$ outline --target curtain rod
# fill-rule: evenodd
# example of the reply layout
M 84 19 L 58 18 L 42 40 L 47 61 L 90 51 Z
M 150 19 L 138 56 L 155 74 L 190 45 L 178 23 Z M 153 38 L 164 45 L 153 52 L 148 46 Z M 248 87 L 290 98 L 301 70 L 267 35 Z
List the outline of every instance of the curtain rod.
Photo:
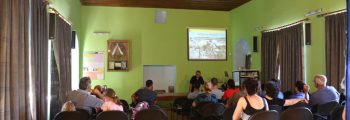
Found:
M 309 21 L 309 18 L 305 18 L 305 19 L 300 20 L 296 22 L 295 22 L 285 25 L 275 28 L 264 30 L 260 32 L 270 32 L 275 31 L 286 28 L 290 27 L 303 22 L 308 21 Z
M 54 8 L 49 5 L 49 9 L 51 10 L 62 19 L 67 23 L 67 24 L 72 25 L 72 22 L 71 22 L 67 19 Z
M 340 9 L 342 10 L 332 11 L 334 12 L 329 12 L 318 15 L 316 16 L 319 17 L 324 17 L 336 14 L 345 12 L 348 10 L 344 9 Z

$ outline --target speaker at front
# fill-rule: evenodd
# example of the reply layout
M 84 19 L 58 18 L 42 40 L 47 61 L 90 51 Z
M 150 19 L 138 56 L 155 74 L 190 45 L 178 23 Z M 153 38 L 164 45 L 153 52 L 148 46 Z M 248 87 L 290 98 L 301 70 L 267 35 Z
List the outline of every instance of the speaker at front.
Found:
M 56 14 L 52 13 L 50 13 L 49 16 L 49 39 L 55 39 L 55 27 L 56 23 L 55 22 L 56 18 Z
M 253 38 L 253 52 L 258 52 L 258 38 L 259 37 L 255 36 Z
M 311 45 L 311 23 L 306 23 L 305 26 L 305 45 Z

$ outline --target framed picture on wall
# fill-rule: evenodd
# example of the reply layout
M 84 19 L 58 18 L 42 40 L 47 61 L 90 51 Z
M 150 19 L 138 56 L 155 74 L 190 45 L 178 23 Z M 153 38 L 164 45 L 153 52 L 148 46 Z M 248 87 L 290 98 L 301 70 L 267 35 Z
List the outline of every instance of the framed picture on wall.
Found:
M 188 60 L 193 61 L 226 61 L 227 59 L 227 30 L 224 28 L 199 28 L 193 27 L 189 28 L 188 29 Z
M 108 65 L 108 71 L 129 71 L 130 69 L 130 46 L 129 41 L 125 40 L 108 40 L 107 46 L 108 58 L 107 67 Z

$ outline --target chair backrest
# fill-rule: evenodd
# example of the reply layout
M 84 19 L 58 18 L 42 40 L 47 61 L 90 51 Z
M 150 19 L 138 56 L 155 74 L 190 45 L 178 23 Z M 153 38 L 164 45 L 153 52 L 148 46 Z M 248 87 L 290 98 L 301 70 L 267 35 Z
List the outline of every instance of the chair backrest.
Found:
M 318 105 L 317 112 L 318 114 L 323 116 L 327 116 L 331 114 L 332 110 L 339 106 L 339 103 L 336 101 L 331 101 L 333 102 L 329 102 L 324 104 Z
M 333 110 L 331 113 L 331 118 L 330 116 L 331 119 L 329 120 L 342 120 L 342 115 L 344 108 L 344 106 L 339 106 L 334 109 Z
M 223 114 L 223 120 L 232 120 L 232 117 L 235 110 L 236 106 L 232 106 L 232 107 L 226 109 Z
M 279 120 L 280 117 L 277 111 L 273 110 L 269 111 L 262 111 L 254 114 L 248 119 L 251 120 Z
M 88 119 L 86 120 L 91 120 L 92 119 L 92 115 L 90 115 L 88 111 L 83 109 L 78 109 L 77 107 L 76 111 L 80 112 L 82 116 L 84 116 Z
M 274 110 L 278 112 L 279 113 L 283 112 L 282 111 L 282 107 L 278 105 L 269 105 L 269 110 Z
M 60 112 L 57 114 L 56 115 L 54 118 L 54 120 L 87 120 L 88 118 L 81 113 L 77 111 L 73 111 L 75 112 Z
M 130 111 L 130 107 L 127 101 L 122 99 L 119 101 L 122 103 L 123 109 L 125 113 L 129 113 Z
M 163 112 L 159 110 L 151 109 L 144 109 L 146 110 L 142 110 L 137 113 L 135 117 L 135 120 L 166 120 L 168 119 L 166 114 Z
M 313 115 L 309 109 L 304 107 L 296 107 L 294 108 L 290 108 L 281 113 L 281 115 L 280 119 L 283 120 L 311 120 L 313 119 Z
M 308 104 L 303 102 L 299 102 L 293 105 L 289 106 L 289 108 L 300 107 L 304 107 L 310 109 L 311 109 L 311 106 Z
M 225 110 L 225 108 L 223 104 L 221 103 L 210 103 L 203 105 L 201 108 L 199 114 L 200 112 L 201 117 L 212 117 L 210 116 L 215 117 L 222 116 Z
M 124 112 L 120 111 L 106 111 L 99 113 L 96 118 L 96 120 L 128 120 L 128 117 Z

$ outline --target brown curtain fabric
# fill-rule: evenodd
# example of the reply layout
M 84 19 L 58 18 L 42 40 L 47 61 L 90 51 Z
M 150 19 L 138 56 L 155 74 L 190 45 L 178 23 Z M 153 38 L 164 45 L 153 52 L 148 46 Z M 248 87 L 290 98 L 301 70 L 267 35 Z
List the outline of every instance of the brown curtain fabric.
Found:
M 284 91 L 293 91 L 294 89 L 294 83 L 299 80 L 303 81 L 304 79 L 304 70 L 303 65 L 304 67 L 303 59 L 304 53 L 303 55 L 304 48 L 303 50 L 304 45 L 303 32 L 303 24 L 299 24 L 294 26 L 280 30 L 279 33 L 279 51 L 278 60 L 280 64 L 280 70 L 281 90 Z
M 1 0 L 0 3 L 0 69 L 0 120 L 31 120 L 32 116 L 31 116 L 29 92 L 29 85 L 30 87 L 29 78 L 29 33 L 29 27 L 28 23 L 29 19 L 29 5 L 30 5 L 28 0 Z
M 343 78 L 344 78 L 345 70 L 345 66 L 346 36 L 346 27 L 347 23 L 346 18 L 346 13 L 342 13 L 334 15 L 328 16 L 324 19 L 326 19 L 325 23 L 326 31 L 326 73 L 328 80 L 327 84 L 333 86 L 339 90 L 340 90 L 340 83 Z
M 277 35 L 278 35 L 276 31 L 272 32 L 266 32 L 262 33 L 261 52 L 261 63 L 262 67 L 261 72 L 261 79 L 263 83 L 277 77 L 278 73 L 277 54 L 278 53 L 277 48 Z
M 35 107 L 36 119 L 39 120 L 47 120 L 47 107 L 48 103 L 47 100 L 47 96 L 48 72 L 48 39 L 49 41 L 48 34 L 48 24 L 47 20 L 48 20 L 46 5 L 43 0 L 32 0 L 32 4 L 31 2 L 32 8 L 32 14 L 31 12 L 32 18 L 32 29 L 31 52 L 32 64 L 31 62 L 32 70 L 32 75 L 33 83 L 35 86 L 35 90 L 34 88 L 35 94 Z
M 56 29 L 55 38 L 53 43 L 54 49 L 55 58 L 57 65 L 59 76 L 59 81 L 58 100 L 58 104 L 60 108 L 65 101 L 66 103 L 66 97 L 68 92 L 71 91 L 71 37 L 71 26 L 67 23 L 60 17 L 59 18 L 56 14 Z

